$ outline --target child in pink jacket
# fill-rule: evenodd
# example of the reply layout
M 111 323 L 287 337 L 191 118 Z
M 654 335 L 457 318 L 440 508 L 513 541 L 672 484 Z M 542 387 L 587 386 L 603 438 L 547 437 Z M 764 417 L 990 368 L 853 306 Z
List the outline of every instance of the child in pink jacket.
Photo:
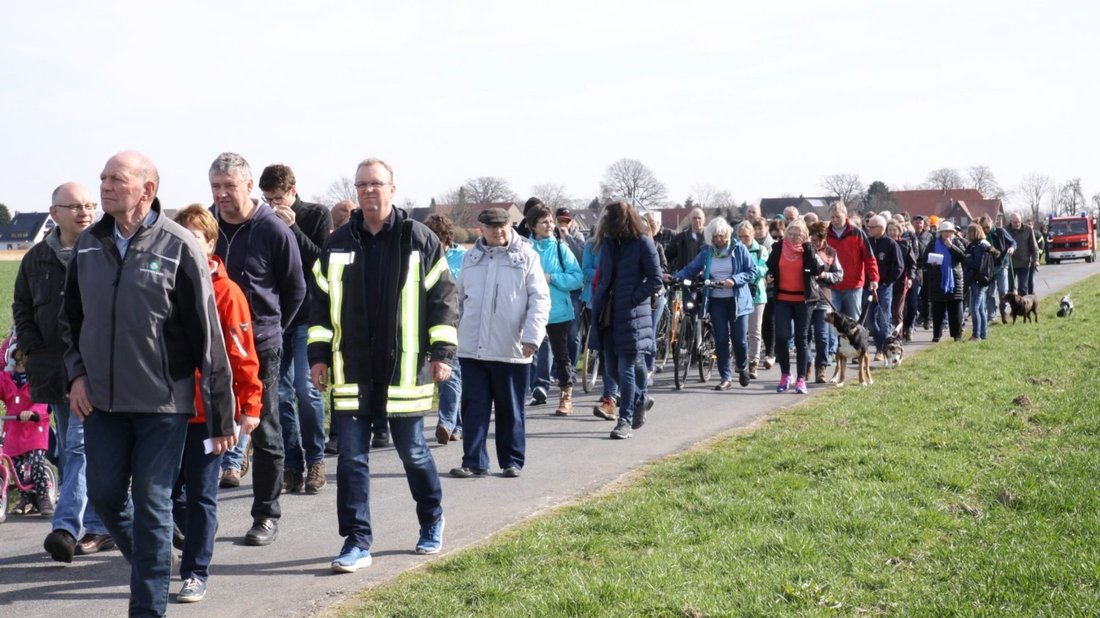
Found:
M 12 458 L 16 473 L 21 475 L 28 469 L 30 478 L 23 477 L 22 482 L 33 481 L 35 492 L 24 492 L 12 513 L 31 514 L 37 509 L 42 517 L 53 517 L 54 507 L 50 494 L 49 479 L 47 468 L 46 452 L 48 447 L 50 419 L 47 405 L 32 402 L 22 353 L 13 341 L 7 348 L 8 370 L 0 371 L 0 397 L 6 409 L 6 416 L 17 416 L 20 420 L 4 422 L 3 452 Z M 39 420 L 31 420 L 36 413 Z

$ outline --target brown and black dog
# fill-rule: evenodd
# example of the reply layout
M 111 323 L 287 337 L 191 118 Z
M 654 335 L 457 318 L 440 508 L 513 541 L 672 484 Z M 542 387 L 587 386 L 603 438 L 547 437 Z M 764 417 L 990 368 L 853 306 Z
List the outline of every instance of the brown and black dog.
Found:
M 1003 303 L 1008 305 L 1011 310 L 1013 324 L 1015 324 L 1017 317 L 1022 317 L 1025 323 L 1030 321 L 1032 317 L 1037 324 L 1038 320 L 1038 298 L 1034 295 L 1020 295 L 1013 292 L 1008 292 L 1003 297 Z M 1002 322 L 1007 322 L 1006 318 L 1002 305 Z
M 867 329 L 854 319 L 830 309 L 825 315 L 825 320 L 837 330 L 839 342 L 836 354 L 836 368 L 830 381 L 838 387 L 845 387 L 845 371 L 849 360 L 855 358 L 858 362 L 858 376 L 860 385 L 865 386 L 873 384 L 871 376 L 871 356 L 869 352 L 870 337 Z

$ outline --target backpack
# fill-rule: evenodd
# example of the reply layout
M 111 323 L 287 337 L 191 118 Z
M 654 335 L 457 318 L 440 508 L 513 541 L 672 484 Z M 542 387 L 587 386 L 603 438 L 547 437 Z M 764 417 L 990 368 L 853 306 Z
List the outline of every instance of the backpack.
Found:
M 995 260 L 990 250 L 988 248 L 981 250 L 978 259 L 978 263 L 972 276 L 973 282 L 981 286 L 988 286 L 994 281 L 995 265 Z

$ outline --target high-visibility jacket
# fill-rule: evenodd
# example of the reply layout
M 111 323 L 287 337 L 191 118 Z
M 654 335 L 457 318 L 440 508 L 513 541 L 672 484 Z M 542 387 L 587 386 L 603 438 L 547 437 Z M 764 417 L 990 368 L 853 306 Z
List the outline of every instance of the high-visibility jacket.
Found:
M 443 250 L 437 238 L 426 226 L 409 218 L 405 212 L 395 208 L 393 226 L 383 233 L 400 233 L 400 242 L 390 243 L 393 253 L 381 259 L 399 270 L 397 277 L 386 278 L 398 289 L 384 291 L 379 299 L 377 292 L 365 290 L 362 211 L 353 211 L 349 225 L 342 226 L 329 237 L 313 267 L 312 298 L 308 336 L 309 364 L 325 363 L 329 366 L 334 414 L 352 415 L 360 413 L 360 385 L 369 386 L 380 375 L 389 375 L 386 409 L 387 414 L 422 415 L 432 410 L 434 388 L 429 367 L 430 360 L 452 364 L 456 352 L 458 315 L 456 287 Z M 367 324 L 366 303 L 385 303 L 380 315 L 396 316 L 391 329 L 385 319 L 382 324 Z M 372 356 L 371 337 L 385 337 L 390 343 L 383 358 Z

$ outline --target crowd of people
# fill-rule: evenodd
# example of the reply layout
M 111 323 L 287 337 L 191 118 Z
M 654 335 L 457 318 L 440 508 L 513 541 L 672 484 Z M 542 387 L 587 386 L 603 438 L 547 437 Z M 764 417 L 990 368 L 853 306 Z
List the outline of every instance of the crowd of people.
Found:
M 527 411 L 549 403 L 553 382 L 558 387 L 557 416 L 572 415 L 578 356 L 587 346 L 602 358 L 602 394 L 592 414 L 615 423 L 609 438 L 627 439 L 647 421 L 661 316 L 667 309 L 667 282 L 706 279 L 699 303 L 713 325 L 719 392 L 747 386 L 778 363 L 777 392 L 807 393 L 809 381 L 821 383 L 839 340 L 824 318 L 833 310 L 868 324 L 877 358 L 891 335 L 908 340 L 918 324 L 961 341 L 965 299 L 975 339 L 984 339 L 1006 291 L 1032 292 L 1040 251 L 1035 233 L 1014 214 L 1004 229 L 985 216 L 960 234 L 952 222 L 890 213 L 850 213 L 840 201 L 830 206 L 828 222 L 789 208 L 781 218 L 767 220 L 751 205 L 741 220 L 712 219 L 696 208 L 678 234 L 664 227 L 655 212 L 639 212 L 628 200 L 609 201 L 589 235 L 581 231 L 568 208 L 551 209 L 533 196 L 517 226 L 500 207 L 479 212 L 480 236 L 467 248 L 455 243 L 454 223 L 438 214 L 421 223 L 393 205 L 395 174 L 388 162 L 370 157 L 357 164 L 354 184 L 357 197 L 329 208 L 301 200 L 291 167 L 271 164 L 259 175 L 256 200 L 251 165 L 237 153 L 221 153 L 208 168 L 212 205 L 190 204 L 170 218 L 156 197 L 161 178 L 154 162 L 140 152 L 122 152 L 108 160 L 100 176 L 101 217 L 91 192 L 74 181 L 59 185 L 50 198 L 55 229 L 24 256 L 14 288 L 14 334 L 0 386 L 9 414 L 7 451 L 33 470 L 35 484 L 15 512 L 53 518 L 43 547 L 57 562 L 118 548 L 131 566 L 130 615 L 164 615 L 168 603 L 175 545 L 180 551 L 178 602 L 200 602 L 206 593 L 218 524 L 218 489 L 237 487 L 251 470 L 251 520 L 243 544 L 262 547 L 277 541 L 283 493 L 317 494 L 327 486 L 326 452 L 337 451 L 336 512 L 342 544 L 329 566 L 335 573 L 353 572 L 371 564 L 370 451 L 392 443 L 405 469 L 420 529 L 413 551 L 428 555 L 441 551 L 445 521 L 439 471 L 424 434 L 424 418 L 438 410 L 437 442 L 461 442 L 463 455 L 450 474 L 462 479 L 489 474 L 490 421 L 501 477 L 519 478 L 525 465 Z M 61 483 L 57 507 L 45 498 L 43 423 L 55 425 Z M 580 340 L 582 313 L 591 323 L 588 339 Z

